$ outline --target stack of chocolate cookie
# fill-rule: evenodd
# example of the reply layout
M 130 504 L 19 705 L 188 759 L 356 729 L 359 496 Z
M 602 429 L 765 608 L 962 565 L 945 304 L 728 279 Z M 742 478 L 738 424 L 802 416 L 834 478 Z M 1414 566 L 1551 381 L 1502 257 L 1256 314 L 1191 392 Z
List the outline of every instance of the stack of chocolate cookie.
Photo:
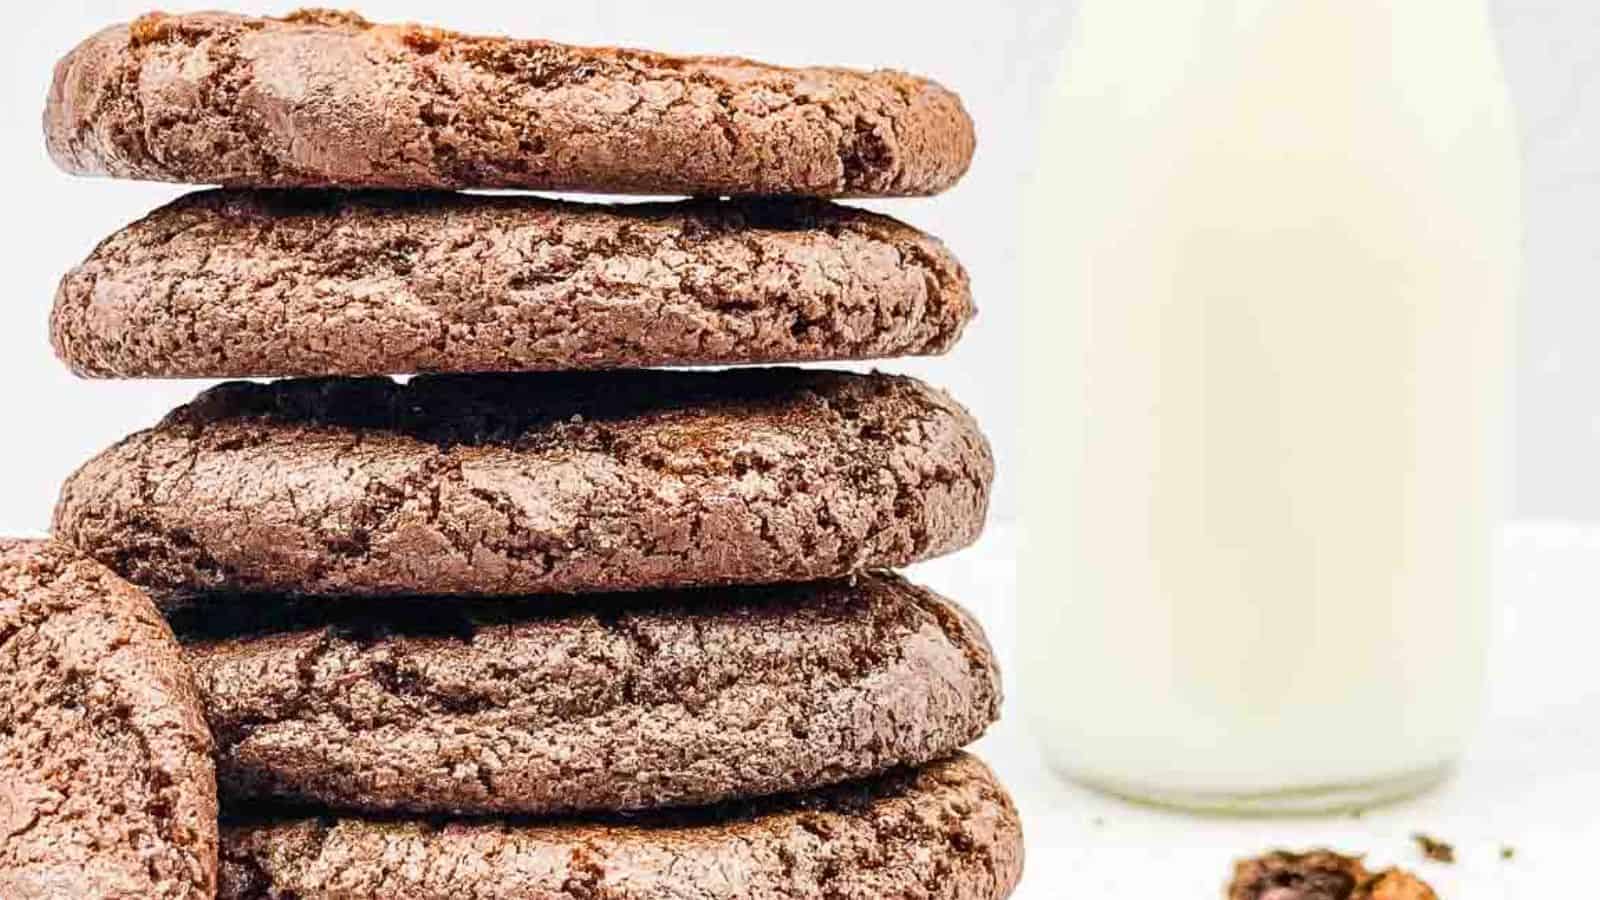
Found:
M 282 377 L 221 385 L 87 463 L 62 490 L 55 536 L 153 594 L 175 628 L 213 739 L 222 809 L 220 897 L 883 897 L 1004 898 L 1021 874 L 1021 831 L 1013 805 L 982 763 L 960 752 L 999 715 L 1000 679 L 980 627 L 957 606 L 888 570 L 968 545 L 981 530 L 993 470 L 989 447 L 968 414 L 943 393 L 906 377 L 791 368 L 667 371 L 640 367 L 784 363 L 938 353 L 950 348 L 973 313 L 967 275 L 939 242 L 900 223 L 822 198 L 934 194 L 960 178 L 974 149 L 971 124 L 955 95 L 921 78 L 464 36 L 428 28 L 375 26 L 347 13 L 301 12 L 283 19 L 159 14 L 94 35 L 59 64 L 45 117 L 50 153 L 70 172 L 229 186 L 179 200 L 109 238 L 63 281 L 51 322 L 56 351 L 76 372 L 97 377 Z M 444 192 L 467 187 L 733 196 L 621 207 Z

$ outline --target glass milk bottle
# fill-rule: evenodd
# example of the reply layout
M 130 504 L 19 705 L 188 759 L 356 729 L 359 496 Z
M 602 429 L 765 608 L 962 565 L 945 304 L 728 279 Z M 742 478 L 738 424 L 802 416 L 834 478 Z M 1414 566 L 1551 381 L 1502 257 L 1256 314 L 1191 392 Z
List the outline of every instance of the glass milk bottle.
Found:
M 1474 729 L 1482 694 L 1493 538 L 1501 504 L 1509 351 L 1519 264 L 1519 168 L 1511 115 L 1484 0 L 1082 0 L 1059 84 L 1049 104 L 1027 230 L 1022 698 L 1053 767 L 1091 786 L 1153 802 L 1238 811 L 1320 810 L 1373 802 L 1423 790 L 1447 774 Z

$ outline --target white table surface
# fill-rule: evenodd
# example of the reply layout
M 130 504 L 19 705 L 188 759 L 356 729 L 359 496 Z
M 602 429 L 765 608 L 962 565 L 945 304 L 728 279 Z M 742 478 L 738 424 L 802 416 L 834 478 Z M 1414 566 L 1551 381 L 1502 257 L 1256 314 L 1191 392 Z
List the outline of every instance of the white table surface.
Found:
M 1274 848 L 1323 846 L 1367 854 L 1371 864 L 1403 864 L 1431 882 L 1444 900 L 1535 900 L 1600 898 L 1600 882 L 1588 869 L 1600 852 L 1600 528 L 1521 522 L 1506 531 L 1488 713 L 1481 731 L 1458 775 L 1435 793 L 1397 805 L 1343 816 L 1253 820 L 1193 816 L 1138 807 L 1057 780 L 1039 762 L 1017 698 L 1009 701 L 1003 719 L 975 748 L 1010 787 L 1023 813 L 1029 858 L 1017 900 L 1219 897 L 1233 858 Z M 910 576 L 961 601 L 985 622 L 1004 668 L 1015 644 L 1013 530 L 1000 525 L 968 552 L 914 568 Z M 1455 844 L 1458 862 L 1450 866 L 1423 860 L 1409 837 L 1420 830 Z M 1514 859 L 1502 860 L 1501 849 L 1515 847 Z

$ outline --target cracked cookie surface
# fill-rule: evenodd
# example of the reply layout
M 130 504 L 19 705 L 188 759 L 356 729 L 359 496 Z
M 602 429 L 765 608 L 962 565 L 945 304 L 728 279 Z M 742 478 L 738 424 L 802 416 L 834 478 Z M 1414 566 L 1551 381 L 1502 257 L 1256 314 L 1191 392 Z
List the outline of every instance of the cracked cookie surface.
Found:
M 897 72 L 777 67 L 734 58 L 675 56 L 628 49 L 573 47 L 542 41 L 470 36 L 414 25 L 374 25 L 351 13 L 307 10 L 277 20 L 222 13 L 154 14 L 94 34 L 57 63 L 43 121 L 50 155 L 68 172 L 190 183 L 264 187 L 510 188 L 697 195 L 905 196 L 936 193 L 957 182 L 969 165 L 976 145 L 972 122 L 956 96 L 931 81 Z
M 701 900 L 795 900 L 799 898 L 854 900 L 911 896 L 935 900 L 1000 900 L 1010 895 L 1020 877 L 1023 861 L 1021 823 L 1010 799 L 981 761 L 964 754 L 923 768 L 798 796 L 600 823 L 322 819 L 237 821 L 224 826 L 220 899 L 237 900 L 277 897 L 324 900 L 384 897 L 496 900 L 603 898 L 622 900 L 692 897 Z
M 436 194 L 210 191 L 184 197 L 110 237 L 61 281 L 50 326 L 55 352 L 79 374 L 108 377 L 226 377 L 481 372 L 838 360 L 940 353 L 951 347 L 974 312 L 967 274 L 940 242 L 888 217 L 817 201 L 591 205 L 524 197 Z
M 64 486 L 55 519 L 56 534 L 164 599 L 199 592 L 232 591 L 338 596 L 425 595 L 519 595 L 803 581 L 899 566 L 961 548 L 977 537 L 986 511 L 994 460 L 972 417 L 946 395 L 911 378 L 795 369 L 742 369 L 720 372 L 633 371 L 482 376 L 420 376 L 403 385 L 388 379 L 331 379 L 223 384 L 88 462 Z
M 213 896 L 217 864 L 217 803 L 210 740 L 198 696 L 173 635 L 147 597 L 99 565 L 54 542 L 0 539 L 0 895 L 10 900 L 85 897 L 197 900 Z
M 870 573 L 852 581 L 591 597 L 578 607 L 541 600 L 459 601 L 385 599 L 357 602 L 248 597 L 199 603 L 170 613 L 194 673 L 218 747 L 218 769 L 224 801 L 269 798 L 368 812 L 552 814 L 699 805 L 823 786 L 942 758 L 977 739 L 1000 712 L 1000 674 L 979 625 L 957 606 L 896 576 Z

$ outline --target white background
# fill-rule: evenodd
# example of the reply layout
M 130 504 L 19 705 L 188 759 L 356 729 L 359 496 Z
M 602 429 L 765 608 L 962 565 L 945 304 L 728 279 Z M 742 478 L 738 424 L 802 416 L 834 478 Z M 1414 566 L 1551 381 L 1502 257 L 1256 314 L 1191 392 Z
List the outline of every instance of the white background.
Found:
M 1577 865 L 1600 844 L 1600 686 L 1592 637 L 1600 630 L 1600 537 L 1575 526 L 1522 524 L 1509 537 L 1508 602 L 1499 638 L 1493 716 L 1461 779 L 1429 800 L 1354 820 L 1222 824 L 1133 809 L 1049 782 L 1037 767 L 1015 712 L 981 747 L 1013 785 L 1029 818 L 1031 856 L 1024 898 L 1212 896 L 1231 856 L 1275 844 L 1332 841 L 1388 861 L 1416 862 L 1404 836 L 1428 827 L 1463 844 L 1463 865 L 1428 869 L 1449 898 L 1580 896 Z M 884 363 L 946 385 L 986 423 L 1001 462 L 994 533 L 974 552 L 928 566 L 923 575 L 984 615 L 1003 653 L 1010 643 L 1010 520 L 1019 487 L 1004 477 L 1015 446 L 1018 308 L 1015 254 L 1022 176 L 1032 161 L 1035 104 L 1053 76 L 1072 5 L 1043 0 L 957 4 L 815 0 L 797 4 L 615 0 L 571 3 L 365 0 L 362 11 L 373 19 L 413 19 L 462 29 L 690 52 L 738 53 L 776 62 L 898 67 L 933 76 L 961 93 L 979 125 L 980 149 L 972 174 L 949 194 L 934 199 L 870 204 L 945 238 L 972 271 L 982 313 L 960 348 L 944 359 Z M 42 533 L 60 481 L 87 456 L 195 394 L 197 384 L 77 382 L 51 357 L 44 331 L 55 281 L 102 237 L 182 191 L 176 187 L 71 179 L 53 170 L 43 151 L 38 118 L 53 60 L 93 29 L 146 11 L 145 1 L 24 4 L 8 12 L 7 102 L 0 112 L 0 167 L 9 177 L 2 237 L 8 295 L 0 304 L 0 379 L 5 427 L 0 434 L 0 533 Z M 1600 4 L 1590 0 L 1498 0 L 1493 4 L 1526 140 L 1529 272 L 1521 341 L 1518 508 L 1524 518 L 1600 520 L 1600 227 Z M 1500 843 L 1518 845 L 1517 861 L 1498 860 Z M 250 3 L 250 12 L 284 12 L 287 5 Z M 169 2 L 174 11 L 215 5 Z M 1158 28 L 1160 0 L 1146 0 Z

